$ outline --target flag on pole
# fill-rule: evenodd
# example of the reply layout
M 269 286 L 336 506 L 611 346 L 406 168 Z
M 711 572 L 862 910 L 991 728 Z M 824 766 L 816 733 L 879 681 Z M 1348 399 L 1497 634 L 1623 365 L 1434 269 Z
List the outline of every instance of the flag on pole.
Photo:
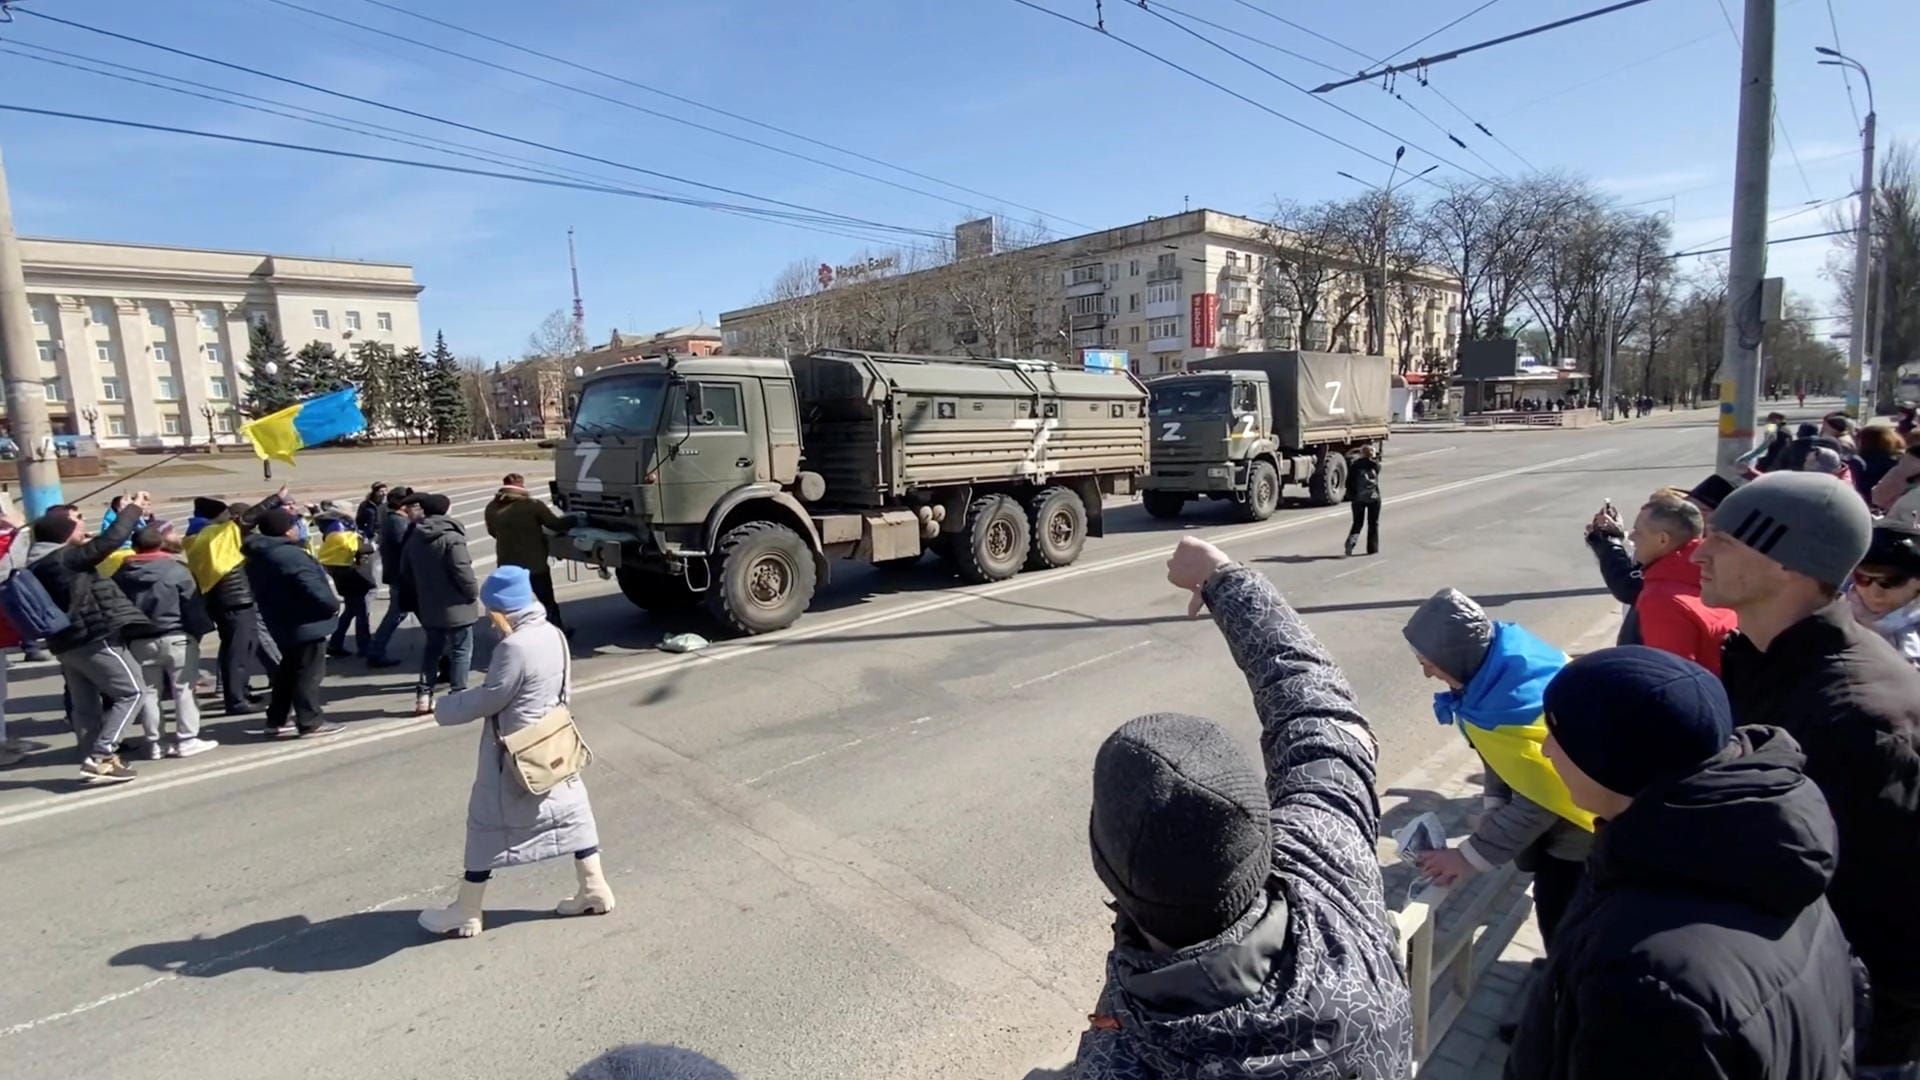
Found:
M 366 430 L 366 421 L 358 400 L 358 387 L 351 387 L 312 398 L 242 425 L 239 431 L 252 445 L 257 456 L 264 461 L 275 459 L 293 464 L 296 452 Z

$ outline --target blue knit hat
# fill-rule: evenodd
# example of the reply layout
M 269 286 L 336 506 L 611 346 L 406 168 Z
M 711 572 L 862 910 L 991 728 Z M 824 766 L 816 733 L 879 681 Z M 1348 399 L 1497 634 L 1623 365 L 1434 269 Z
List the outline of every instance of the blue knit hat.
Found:
M 1602 649 L 1567 664 L 1547 687 L 1544 702 L 1548 729 L 1568 758 L 1594 781 L 1617 794 L 1632 796 L 1661 778 L 1686 773 L 1721 751 L 1729 741 L 1733 725 L 1730 705 L 1720 680 L 1695 663 L 1645 645 Z
M 487 609 L 504 613 L 510 613 L 536 606 L 538 601 L 533 592 L 529 572 L 526 568 L 515 566 L 501 566 L 491 573 L 482 585 L 480 597 Z

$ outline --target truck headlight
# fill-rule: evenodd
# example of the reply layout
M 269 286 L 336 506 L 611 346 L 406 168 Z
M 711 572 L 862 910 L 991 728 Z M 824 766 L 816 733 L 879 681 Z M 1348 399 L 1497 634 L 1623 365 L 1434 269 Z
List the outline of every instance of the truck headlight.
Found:
M 1210 478 L 1229 478 L 1231 469 L 1225 466 L 1213 466 L 1208 468 L 1207 473 Z

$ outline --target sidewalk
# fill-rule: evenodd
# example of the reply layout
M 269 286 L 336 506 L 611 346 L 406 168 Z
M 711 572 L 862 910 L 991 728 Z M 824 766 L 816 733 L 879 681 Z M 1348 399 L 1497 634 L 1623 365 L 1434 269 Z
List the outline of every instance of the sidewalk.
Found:
M 1501 1080 L 1509 1049 L 1508 1044 L 1498 1038 L 1498 1025 L 1519 1020 L 1533 974 L 1531 962 L 1545 955 L 1529 898 L 1523 896 L 1525 919 L 1478 984 L 1465 1009 L 1418 1073 L 1421 1080 Z

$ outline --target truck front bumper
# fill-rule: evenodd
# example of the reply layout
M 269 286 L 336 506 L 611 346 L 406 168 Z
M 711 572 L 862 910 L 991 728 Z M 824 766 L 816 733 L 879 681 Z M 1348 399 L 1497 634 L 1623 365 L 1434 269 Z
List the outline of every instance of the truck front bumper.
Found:
M 1167 491 L 1187 493 L 1233 493 L 1244 487 L 1244 463 L 1184 463 L 1164 465 L 1155 464 L 1141 484 L 1142 489 L 1148 491 Z
M 568 532 L 549 536 L 549 554 L 555 559 L 580 562 L 615 569 L 647 562 L 644 539 L 635 533 L 581 526 Z

